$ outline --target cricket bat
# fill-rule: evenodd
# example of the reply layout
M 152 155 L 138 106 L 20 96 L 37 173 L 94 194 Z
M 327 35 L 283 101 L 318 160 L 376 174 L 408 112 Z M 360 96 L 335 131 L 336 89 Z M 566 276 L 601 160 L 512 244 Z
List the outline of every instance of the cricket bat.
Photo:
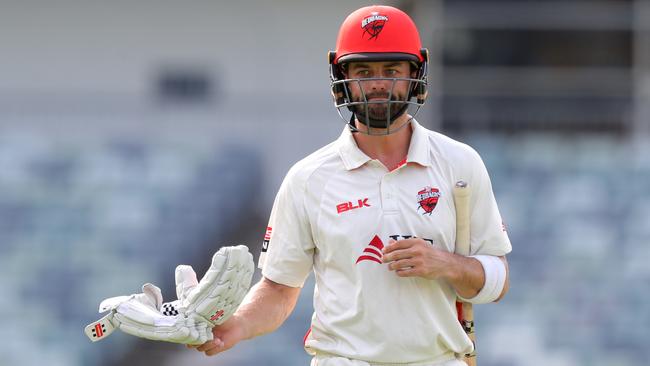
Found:
M 456 211 L 456 241 L 455 250 L 456 254 L 466 256 L 470 255 L 470 205 L 471 189 L 465 181 L 459 180 L 455 185 L 453 189 L 453 195 Z M 464 330 L 474 344 L 474 351 L 461 356 L 468 366 L 476 366 L 476 342 L 475 338 L 473 310 L 472 304 L 464 302 L 457 298 L 456 304 L 459 321 Z

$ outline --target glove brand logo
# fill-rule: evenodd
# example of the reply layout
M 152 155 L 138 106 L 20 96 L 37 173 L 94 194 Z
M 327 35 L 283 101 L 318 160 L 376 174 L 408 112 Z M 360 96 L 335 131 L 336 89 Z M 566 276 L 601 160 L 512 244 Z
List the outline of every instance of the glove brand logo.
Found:
M 93 337 L 100 338 L 104 335 L 105 329 L 105 325 L 100 323 L 97 323 L 94 327 L 94 328 L 92 332 Z
M 388 21 L 388 17 L 384 15 L 381 15 L 377 12 L 372 12 L 370 16 L 367 17 L 362 20 L 361 25 L 362 29 L 364 30 L 363 35 L 368 34 L 369 36 L 368 40 L 376 39 L 383 29 L 384 25 Z
M 382 250 L 384 247 L 384 245 L 380 238 L 376 234 L 364 250 L 361 256 L 359 256 L 355 264 L 367 260 L 376 262 L 380 264 L 382 263 L 382 256 L 383 258 Z
M 212 321 L 215 321 L 224 315 L 224 310 L 220 310 L 210 317 L 211 322 Z
M 352 202 L 347 202 L 341 203 L 336 206 L 337 212 L 338 214 L 355 209 L 356 209 L 364 207 L 371 207 L 371 206 L 368 202 L 368 198 L 363 198 L 365 199 L 359 199 L 358 198 L 357 203 L 356 207 Z
M 419 204 L 418 211 L 421 207 L 424 211 L 422 215 L 427 214 L 431 215 L 432 212 L 436 206 L 441 195 L 439 189 L 428 186 L 418 192 L 417 196 L 418 204 Z
M 162 306 L 161 312 L 166 316 L 175 316 L 179 314 L 179 313 L 175 306 L 171 303 L 164 303 Z

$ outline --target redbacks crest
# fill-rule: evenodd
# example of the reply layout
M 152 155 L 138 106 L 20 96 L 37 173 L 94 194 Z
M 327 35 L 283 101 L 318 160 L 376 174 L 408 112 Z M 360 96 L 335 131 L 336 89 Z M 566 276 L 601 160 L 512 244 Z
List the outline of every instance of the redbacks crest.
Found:
M 378 12 L 372 12 L 371 15 L 363 19 L 360 26 L 364 29 L 363 35 L 368 34 L 369 38 L 366 40 L 376 39 L 383 29 L 384 25 L 389 19 L 387 16 L 379 14 Z
M 417 200 L 419 205 L 418 210 L 421 208 L 424 211 L 422 215 L 427 214 L 431 215 L 432 212 L 436 206 L 438 202 L 440 195 L 439 189 L 430 187 L 428 186 L 418 192 L 417 196 Z

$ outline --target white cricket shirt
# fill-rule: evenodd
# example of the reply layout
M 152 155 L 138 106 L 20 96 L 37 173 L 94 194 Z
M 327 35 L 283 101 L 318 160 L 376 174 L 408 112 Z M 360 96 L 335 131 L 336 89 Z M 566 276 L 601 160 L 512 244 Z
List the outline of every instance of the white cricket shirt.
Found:
M 471 147 L 424 128 L 413 119 L 411 123 L 413 131 L 406 163 L 390 172 L 377 160 L 371 159 L 360 150 L 347 126 L 339 138 L 294 165 L 285 177 L 274 202 L 259 264 L 265 277 L 275 282 L 300 288 L 313 269 L 316 283 L 311 332 L 306 339 L 305 348 L 311 354 L 329 354 L 376 363 L 412 363 L 444 360 L 473 349 L 471 343 L 458 322 L 455 305 L 456 293 L 447 282 L 420 278 L 400 278 L 381 262 L 381 250 L 392 237 L 397 240 L 415 236 L 424 239 L 436 247 L 451 252 L 455 249 L 455 213 L 452 190 L 456 180 L 466 180 L 472 188 L 471 206 L 471 254 L 502 256 L 511 251 L 511 245 L 502 223 L 486 169 L 479 155 Z

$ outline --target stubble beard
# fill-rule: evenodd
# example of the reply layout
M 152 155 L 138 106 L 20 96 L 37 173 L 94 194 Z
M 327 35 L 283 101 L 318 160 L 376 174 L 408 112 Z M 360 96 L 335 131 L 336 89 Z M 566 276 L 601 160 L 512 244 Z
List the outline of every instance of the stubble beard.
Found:
M 383 126 L 391 123 L 398 117 L 403 108 L 406 104 L 401 96 L 392 95 L 390 99 L 391 103 L 388 102 L 388 95 L 383 95 L 379 94 L 377 95 L 366 95 L 369 101 L 367 105 L 361 104 L 354 106 L 354 112 L 364 124 L 368 118 L 372 121 L 373 120 L 380 122 L 384 121 Z M 361 98 L 356 98 L 355 102 L 366 102 Z M 369 100 L 373 98 L 380 98 L 384 99 L 383 101 L 375 99 L 373 102 Z M 389 111 L 389 104 L 390 106 L 390 116 L 388 115 Z

